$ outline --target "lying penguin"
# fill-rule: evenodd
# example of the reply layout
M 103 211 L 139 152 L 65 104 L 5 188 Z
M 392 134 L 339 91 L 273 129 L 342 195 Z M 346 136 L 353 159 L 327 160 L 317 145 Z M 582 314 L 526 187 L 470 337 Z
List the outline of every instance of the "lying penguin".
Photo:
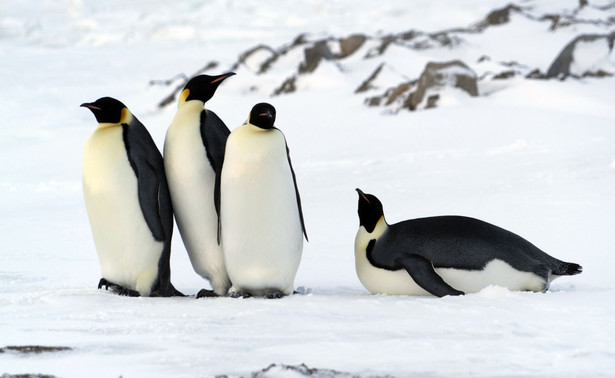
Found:
M 359 195 L 358 210 L 360 225 L 355 241 L 355 261 L 357 274 L 362 284 L 372 293 L 396 295 L 434 295 L 439 297 L 477 292 L 490 285 L 504 286 L 510 290 L 543 292 L 548 289 L 551 281 L 559 276 L 580 274 L 583 270 L 580 265 L 561 261 L 547 254 L 520 236 L 496 226 L 473 218 L 458 216 L 441 216 L 407 220 L 391 225 L 386 223 L 381 202 L 374 196 L 357 189 Z

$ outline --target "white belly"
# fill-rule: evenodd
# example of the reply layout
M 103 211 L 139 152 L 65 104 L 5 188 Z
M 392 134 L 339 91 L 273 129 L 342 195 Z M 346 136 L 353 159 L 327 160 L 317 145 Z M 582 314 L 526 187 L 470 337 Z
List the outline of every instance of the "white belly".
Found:
M 215 174 L 207 158 L 200 132 L 200 119 L 201 103 L 194 101 L 198 108 L 194 109 L 188 109 L 194 104 L 188 103 L 184 104 L 177 114 L 167 132 L 164 149 L 164 163 L 177 225 L 194 270 L 203 277 L 210 280 L 212 287 L 218 295 L 225 295 L 230 285 L 225 266 L 221 247 L 217 244 L 217 216 L 214 205 L 214 196 Z
M 293 292 L 294 279 L 300 262 L 303 244 L 302 230 L 293 180 L 288 162 L 283 135 L 277 130 L 266 132 L 249 130 L 255 126 L 242 126 L 232 133 L 227 142 L 226 152 L 221 185 L 222 242 L 227 269 L 235 290 L 248 291 L 258 296 L 262 290 L 276 289 L 288 294 Z
M 83 156 L 83 187 L 86 206 L 103 277 L 109 281 L 130 289 L 139 291 L 141 295 L 148 296 L 158 273 L 158 264 L 163 248 L 163 243 L 155 240 L 144 218 L 138 201 L 137 180 L 128 160 L 123 140 L 121 127 L 110 127 L 103 129 L 97 129 L 86 143 Z
M 465 293 L 476 293 L 491 285 L 501 286 L 516 291 L 543 291 L 545 287 L 545 281 L 537 275 L 527 272 L 520 272 L 505 262 L 495 259 L 488 263 L 484 269 L 475 271 L 447 268 L 435 268 L 436 273 L 441 276 L 444 281 L 452 287 Z M 366 237 L 359 234 L 366 231 L 360 230 L 355 242 L 355 264 L 358 277 L 365 288 L 373 294 L 406 295 L 432 295 L 419 286 L 404 269 L 392 271 L 375 267 L 368 261 L 365 251 L 368 242 Z

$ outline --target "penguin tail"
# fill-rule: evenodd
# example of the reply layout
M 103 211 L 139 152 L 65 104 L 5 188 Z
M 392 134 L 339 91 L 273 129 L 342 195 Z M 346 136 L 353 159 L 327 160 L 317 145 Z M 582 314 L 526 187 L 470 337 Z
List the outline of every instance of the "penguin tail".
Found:
M 558 268 L 553 270 L 553 274 L 562 276 L 565 275 L 573 275 L 580 274 L 583 270 L 582 266 L 578 264 L 574 263 L 571 263 L 563 262 Z

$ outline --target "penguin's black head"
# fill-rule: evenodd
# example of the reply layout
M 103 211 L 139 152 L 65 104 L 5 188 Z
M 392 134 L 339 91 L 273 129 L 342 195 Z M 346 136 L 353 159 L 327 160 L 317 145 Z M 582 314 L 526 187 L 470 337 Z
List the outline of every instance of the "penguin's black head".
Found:
M 374 195 L 368 194 L 363 193 L 358 187 L 356 190 L 359 196 L 358 205 L 358 213 L 360 222 L 360 226 L 363 226 L 370 234 L 375 229 L 376 225 L 380 219 L 383 215 L 383 208 L 381 202 Z
M 110 97 L 103 97 L 91 103 L 84 103 L 79 106 L 85 107 L 91 110 L 99 123 L 122 123 L 128 112 L 127 108 L 122 102 Z
M 219 85 L 228 77 L 235 75 L 234 71 L 215 76 L 203 75 L 196 76 L 189 80 L 182 92 L 182 97 L 185 101 L 196 100 L 202 101 L 204 103 L 211 99 Z
M 249 123 L 258 127 L 265 130 L 273 128 L 275 121 L 276 115 L 276 111 L 274 107 L 270 104 L 266 103 L 257 103 L 252 109 L 249 116 Z

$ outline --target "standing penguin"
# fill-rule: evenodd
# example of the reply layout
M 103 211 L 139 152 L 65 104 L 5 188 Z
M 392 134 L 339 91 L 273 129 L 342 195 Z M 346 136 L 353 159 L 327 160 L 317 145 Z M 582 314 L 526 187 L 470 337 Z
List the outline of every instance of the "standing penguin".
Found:
M 548 289 L 550 281 L 562 275 L 573 275 L 583 272 L 579 264 L 564 262 L 550 256 L 520 236 L 491 224 L 472 218 L 457 216 L 441 216 L 408 220 L 390 225 L 385 220 L 381 202 L 374 196 L 357 189 L 359 196 L 358 210 L 360 225 L 355 241 L 355 253 L 356 271 L 361 282 L 370 292 L 397 295 L 428 295 L 443 296 L 477 292 L 490 285 L 498 285 L 514 290 L 543 292 Z
M 87 141 L 84 149 L 82 173 L 84 196 L 94 240 L 103 276 L 97 288 L 112 287 L 122 295 L 137 296 L 168 296 L 181 295 L 170 282 L 170 252 L 173 227 L 173 213 L 161 155 L 147 130 L 122 102 L 109 97 L 104 97 L 93 102 L 80 105 L 91 110 L 98 122 L 97 128 Z
M 178 228 L 195 272 L 210 281 L 213 291 L 202 289 L 196 297 L 226 295 L 231 285 L 225 266 L 222 250 L 217 241 L 218 218 L 214 204 L 214 192 L 216 177 L 220 171 L 227 138 L 230 132 L 222 120 L 213 112 L 204 108 L 205 103 L 213 96 L 217 88 L 223 81 L 234 73 L 231 72 L 216 76 L 200 75 L 191 79 L 185 86 L 180 96 L 177 112 L 167 132 L 164 147 L 164 162 Z
M 227 141 L 223 164 L 216 196 L 216 202 L 220 210 L 220 234 L 228 273 L 233 284 L 231 296 L 265 296 L 269 298 L 278 298 L 293 293 L 294 280 L 301 258 L 304 234 L 307 240 L 300 197 L 285 138 L 282 132 L 274 126 L 276 112 L 272 104 L 260 103 L 253 107 L 246 122 L 231 133 Z

